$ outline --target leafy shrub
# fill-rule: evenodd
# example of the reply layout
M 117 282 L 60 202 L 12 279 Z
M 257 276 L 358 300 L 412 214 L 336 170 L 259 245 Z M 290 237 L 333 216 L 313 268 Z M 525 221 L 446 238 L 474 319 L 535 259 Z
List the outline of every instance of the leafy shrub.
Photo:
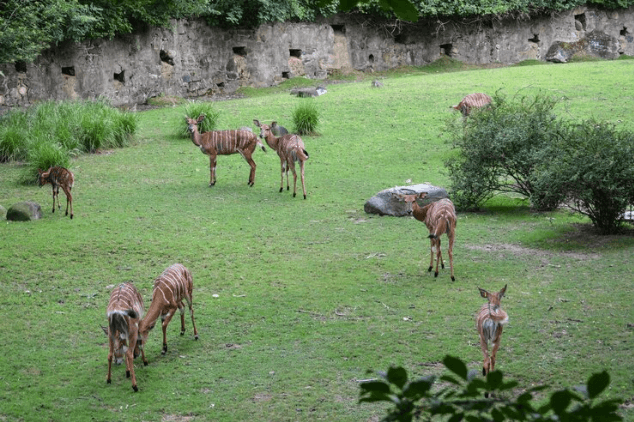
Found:
M 623 401 L 618 399 L 598 401 L 597 397 L 606 389 L 610 381 L 609 373 L 605 372 L 591 375 L 585 386 L 555 391 L 550 395 L 549 400 L 539 407 L 534 402 L 534 393 L 545 390 L 547 386 L 541 386 L 524 389 L 518 397 L 507 398 L 519 384 L 514 381 L 505 381 L 501 371 L 492 371 L 483 379 L 477 375 L 479 370 L 468 371 L 464 362 L 458 358 L 446 356 L 442 362 L 452 374 L 440 376 L 440 380 L 449 385 L 437 391 L 433 389 L 436 377 L 428 376 L 417 380 L 409 381 L 407 371 L 401 367 L 391 367 L 386 373 L 378 373 L 382 379 L 367 382 L 360 384 L 360 403 L 371 402 L 387 402 L 392 405 L 383 421 L 395 421 L 408 422 L 413 420 L 486 421 L 502 422 L 507 420 L 520 421 L 619 421 L 623 419 L 617 414 L 618 406 Z
M 198 127 L 200 133 L 216 130 L 218 119 L 221 113 L 215 109 L 213 103 L 209 102 L 193 102 L 186 105 L 185 111 L 187 116 L 194 119 L 198 118 L 202 113 L 206 117 Z M 180 133 L 184 136 L 190 136 L 187 130 L 187 125 L 184 119 L 180 119 L 179 127 L 181 128 Z
M 292 120 L 295 126 L 295 133 L 302 134 L 314 134 L 319 122 L 319 112 L 314 100 L 310 99 L 308 100 L 302 100 L 300 104 L 294 110 L 292 114 Z
M 553 110 L 556 100 L 539 95 L 534 98 L 523 97 L 518 101 L 508 101 L 503 97 L 496 94 L 491 107 L 475 111 L 464 121 L 454 120 L 449 122 L 449 128 L 453 138 L 454 155 L 445 163 L 450 171 L 452 196 L 457 207 L 463 209 L 476 209 L 486 200 L 499 193 L 518 193 L 530 198 L 537 209 L 553 209 L 559 202 L 560 198 L 550 196 L 544 197 L 536 192 L 534 184 L 534 169 L 543 161 L 545 148 L 558 138 L 565 129 L 565 124 L 554 117 Z
M 634 133 L 629 131 L 617 131 L 613 124 L 589 120 L 577 125 L 572 126 L 566 135 L 560 138 L 550 146 L 546 153 L 549 158 L 544 161 L 536 175 L 536 189 L 548 195 L 565 199 L 568 206 L 574 210 L 589 217 L 595 227 L 605 234 L 612 234 L 618 232 L 623 222 L 622 217 L 628 205 L 634 203 Z

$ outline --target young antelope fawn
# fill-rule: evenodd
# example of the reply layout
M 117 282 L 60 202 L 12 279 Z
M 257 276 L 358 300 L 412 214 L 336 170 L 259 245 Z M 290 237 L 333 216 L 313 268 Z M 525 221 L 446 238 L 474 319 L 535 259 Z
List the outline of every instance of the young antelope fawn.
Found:
M 472 108 L 476 107 L 477 108 L 486 106 L 492 102 L 492 98 L 486 94 L 482 93 L 473 93 L 475 94 L 470 94 L 464 97 L 459 104 L 451 107 L 463 113 L 464 118 L 470 114 Z
M 483 369 L 483 375 L 487 375 L 490 372 L 495 370 L 496 354 L 499 348 L 503 327 L 508 321 L 508 315 L 501 307 L 500 302 L 506 291 L 507 284 L 498 293 L 491 293 L 483 289 L 478 288 L 482 297 L 487 299 L 488 303 L 483 305 L 476 317 L 477 329 L 479 333 L 482 352 L 484 356 Z M 488 348 L 490 342 L 493 346 L 489 357 Z
M 431 243 L 431 259 L 428 271 L 431 272 L 434 264 L 434 250 L 436 254 L 436 262 L 435 277 L 437 277 L 439 272 L 439 263 L 444 270 L 444 263 L 442 257 L 440 236 L 446 232 L 449 242 L 448 251 L 450 263 L 451 280 L 455 281 L 453 261 L 453 250 L 457 220 L 453 203 L 447 197 L 422 207 L 417 202 L 418 199 L 424 199 L 427 195 L 426 191 L 419 194 L 405 195 L 397 195 L 398 199 L 405 202 L 408 207 L 408 212 L 412 214 L 416 219 L 424 223 L 430 232 L 429 236 Z
M 138 324 L 143 315 L 143 300 L 136 288 L 131 283 L 124 283 L 114 288 L 111 294 L 107 309 L 108 327 L 102 327 L 109 340 L 108 366 L 107 383 L 111 384 L 111 369 L 113 356 L 116 364 L 121 364 L 124 359 L 126 364 L 126 377 L 131 378 L 132 386 L 135 393 L 138 389 L 134 369 L 133 360 L 141 353 L 144 365 L 148 363 L 138 341 Z
M 48 183 L 52 184 L 53 204 L 52 212 L 55 213 L 55 202 L 57 197 L 58 210 L 59 208 L 61 211 L 61 205 L 59 201 L 59 188 L 62 188 L 67 198 L 66 212 L 65 215 L 68 215 L 69 204 L 70 206 L 70 218 L 73 219 L 73 210 L 71 189 L 74 184 L 74 174 L 69 170 L 63 167 L 58 166 L 50 167 L 50 168 L 45 172 L 38 168 L 38 175 L 37 182 L 40 187 Z
M 306 192 L 304 174 L 304 163 L 309 157 L 302 140 L 298 135 L 292 134 L 287 134 L 277 137 L 272 132 L 278 127 L 275 121 L 270 126 L 265 124 L 261 124 L 258 120 L 254 120 L 254 124 L 260 128 L 260 138 L 265 139 L 267 144 L 278 153 L 281 161 L 281 184 L 279 192 L 283 191 L 284 172 L 286 173 L 287 189 L 290 190 L 288 171 L 290 169 L 294 177 L 294 188 L 293 197 L 296 197 L 297 179 L 297 175 L 295 169 L 295 161 L 299 162 L 301 174 L 301 180 L 304 198 L 306 200 Z
M 185 334 L 185 323 L 183 299 L 187 301 L 193 326 L 194 334 L 194 338 L 198 341 L 198 335 L 195 323 L 192 302 L 193 281 L 191 273 L 187 268 L 180 264 L 174 264 L 166 269 L 154 282 L 154 286 L 152 298 L 152 302 L 146 316 L 139 325 L 139 329 L 142 345 L 145 345 L 149 331 L 153 329 L 158 318 L 161 317 L 162 322 L 163 340 L 163 344 L 162 355 L 165 355 L 167 351 L 166 330 L 169 323 L 178 309 L 181 314 L 181 335 Z
M 203 153 L 209 156 L 210 162 L 210 178 L 209 187 L 214 186 L 216 182 L 216 164 L 218 155 L 227 155 L 240 153 L 251 167 L 248 183 L 249 186 L 253 186 L 255 179 L 256 165 L 252 157 L 254 151 L 259 145 L 265 153 L 266 150 L 255 134 L 249 130 L 228 130 L 199 133 L 198 126 L 204 119 L 205 115 L 200 115 L 197 119 L 193 119 L 186 116 L 186 120 L 191 137 L 193 143 L 199 147 Z

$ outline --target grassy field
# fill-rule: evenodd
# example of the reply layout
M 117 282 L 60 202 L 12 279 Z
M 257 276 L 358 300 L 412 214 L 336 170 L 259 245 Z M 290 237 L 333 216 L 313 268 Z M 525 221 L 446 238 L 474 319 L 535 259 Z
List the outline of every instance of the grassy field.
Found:
M 560 97 L 559 115 L 575 120 L 595 116 L 631 129 L 634 60 L 488 69 L 446 73 L 387 74 L 383 89 L 370 88 L 370 80 L 328 85 L 328 94 L 314 99 L 298 99 L 284 91 L 218 103 L 220 128 L 254 127 L 251 120 L 276 121 L 290 129 L 292 109 L 301 101 L 315 101 L 321 114 L 319 136 L 303 137 L 310 156 L 306 167 L 307 201 L 279 190 L 279 160 L 274 151 L 253 153 L 258 167 L 254 188 L 247 187 L 249 167 L 239 155 L 218 157 L 217 185 L 209 189 L 209 161 L 188 139 L 177 136 L 185 106 L 142 111 L 134 146 L 76 158 L 70 165 L 75 174 L 73 221 L 51 211 L 51 188 L 20 185 L 22 165 L 0 164 L 0 204 L 6 208 L 20 200 L 35 200 L 43 206 L 44 219 L 30 223 L 3 222 L 0 229 L 0 329 L 3 347 L 0 356 L 0 420 L 287 421 L 376 421 L 385 414 L 382 406 L 358 405 L 358 380 L 374 376 L 367 370 L 384 370 L 392 364 L 405 366 L 413 377 L 439 372 L 444 355 L 456 355 L 478 369 L 482 358 L 473 316 L 483 302 L 476 287 L 496 291 L 509 284 L 503 305 L 510 317 L 498 356 L 498 368 L 525 387 L 544 383 L 559 387 L 583 384 L 592 373 L 607 369 L 613 378 L 606 397 L 626 399 L 623 417 L 634 422 L 634 291 L 632 287 L 634 236 L 600 236 L 593 233 L 587 219 L 566 212 L 532 213 L 521 198 L 493 198 L 482 213 L 459 213 L 455 251 L 456 282 L 451 283 L 447 269 L 436 278 L 428 274 L 429 246 L 424 225 L 410 218 L 380 217 L 363 213 L 363 203 L 378 191 L 394 186 L 427 182 L 446 187 L 448 180 L 443 163 L 450 153 L 443 122 L 453 115 L 448 107 L 469 93 L 501 90 L 509 96 L 545 93 Z M 133 393 L 123 367 L 114 367 L 112 384 L 106 385 L 107 341 L 99 325 L 106 325 L 105 310 L 113 285 L 132 280 L 149 306 L 153 279 L 175 261 L 189 267 L 194 277 L 194 305 L 200 340 L 194 342 L 190 320 L 186 319 L 187 333 L 181 338 L 176 319 L 168 329 L 169 352 L 162 357 L 160 328 L 152 331 L 146 349 L 149 367 L 135 361 L 139 393 Z

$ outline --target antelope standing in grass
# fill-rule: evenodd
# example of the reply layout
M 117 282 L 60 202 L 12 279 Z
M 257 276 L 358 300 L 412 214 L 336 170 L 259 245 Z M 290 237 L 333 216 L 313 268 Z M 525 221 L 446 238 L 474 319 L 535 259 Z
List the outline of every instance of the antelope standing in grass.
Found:
M 408 212 L 412 214 L 418 220 L 424 222 L 430 232 L 429 236 L 431 243 L 431 259 L 428 271 L 432 270 L 434 262 L 434 249 L 436 253 L 436 262 L 435 277 L 437 277 L 439 272 L 439 263 L 444 270 L 444 263 L 442 258 L 440 237 L 443 233 L 447 234 L 449 241 L 448 251 L 450 263 L 451 279 L 455 282 L 453 260 L 453 250 L 457 220 L 453 203 L 447 197 L 422 207 L 417 203 L 417 199 L 424 199 L 427 195 L 426 191 L 419 194 L 405 195 L 397 195 L 398 198 L 406 203 L 408 207 Z
M 121 364 L 125 359 L 126 369 L 126 377 L 131 378 L 133 391 L 138 391 L 133 362 L 134 358 L 141 354 L 145 366 L 148 363 L 138 341 L 139 322 L 143 316 L 143 300 L 136 288 L 131 283 L 123 283 L 112 290 L 107 309 L 108 327 L 102 327 L 109 340 L 108 366 L 107 383 L 111 384 L 111 369 L 113 356 L 116 364 Z
M 186 116 L 186 121 L 188 125 L 188 130 L 191 136 L 192 142 L 200 148 L 203 153 L 209 156 L 210 162 L 210 180 L 209 187 L 214 186 L 216 182 L 216 164 L 218 155 L 227 155 L 240 153 L 251 167 L 248 183 L 249 186 L 253 186 L 255 179 L 256 165 L 252 157 L 252 155 L 258 145 L 266 152 L 266 150 L 263 145 L 252 131 L 244 130 L 230 130 L 214 131 L 199 133 L 198 126 L 204 119 L 205 115 L 200 115 L 197 119 L 193 119 Z
M 491 103 L 492 99 L 489 95 L 482 93 L 473 93 L 475 94 L 470 94 L 464 97 L 458 105 L 453 106 L 451 107 L 461 112 L 465 117 L 469 115 L 472 108 L 477 107 L 477 108 L 485 106 Z
M 478 288 L 482 297 L 487 299 L 488 303 L 483 305 L 476 317 L 477 329 L 479 333 L 482 352 L 484 356 L 483 369 L 483 375 L 486 375 L 495 369 L 496 358 L 496 354 L 499 348 L 503 327 L 508 321 L 508 315 L 501 307 L 500 302 L 506 291 L 507 284 L 498 293 L 491 293 L 483 289 Z M 488 351 L 488 345 L 490 343 L 493 345 L 490 357 Z
M 193 281 L 191 273 L 187 268 L 180 264 L 173 264 L 164 271 L 159 277 L 155 279 L 151 305 L 148 310 L 145 318 L 140 323 L 139 328 L 142 344 L 145 345 L 149 331 L 153 329 L 159 316 L 162 320 L 163 342 L 162 356 L 167 353 L 166 328 L 177 310 L 181 312 L 181 335 L 185 334 L 185 326 L 184 307 L 183 300 L 186 300 L 189 308 L 194 332 L 194 338 L 198 341 L 198 335 L 195 323 L 192 302 Z
M 69 204 L 70 206 L 70 218 L 73 219 L 73 212 L 71 188 L 74 186 L 74 174 L 69 170 L 63 167 L 58 166 L 54 166 L 45 171 L 38 169 L 38 173 L 37 182 L 40 187 L 48 183 L 52 184 L 53 204 L 52 212 L 55 213 L 55 202 L 57 197 L 58 210 L 62 208 L 59 199 L 59 188 L 62 188 L 67 198 L 67 202 L 65 215 L 68 215 Z
M 270 126 L 265 124 L 261 124 L 258 120 L 254 120 L 254 124 L 260 128 L 260 138 L 265 139 L 267 144 L 278 153 L 281 161 L 281 183 L 279 192 L 283 191 L 284 172 L 286 173 L 287 189 L 290 190 L 288 171 L 291 170 L 294 177 L 294 188 L 293 197 L 296 197 L 297 179 L 297 175 L 295 169 L 295 161 L 299 162 L 301 174 L 301 180 L 304 198 L 306 200 L 306 192 L 304 174 L 304 163 L 309 158 L 309 154 L 305 149 L 303 141 L 298 135 L 292 134 L 287 134 L 277 137 L 272 132 L 277 126 L 277 122 L 272 122 Z

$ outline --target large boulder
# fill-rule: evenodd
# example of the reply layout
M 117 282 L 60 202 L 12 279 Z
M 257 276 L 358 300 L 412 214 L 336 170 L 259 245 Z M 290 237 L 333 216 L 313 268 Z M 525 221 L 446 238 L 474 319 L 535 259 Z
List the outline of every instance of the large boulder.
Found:
M 448 198 L 447 191 L 443 188 L 434 186 L 427 183 L 409 186 L 395 187 L 381 191 L 367 201 L 364 206 L 365 213 L 374 214 L 396 216 L 404 216 L 408 215 L 407 207 L 405 203 L 397 199 L 396 195 L 403 194 L 417 194 L 423 192 L 427 192 L 428 194 L 421 204 L 423 206 L 444 198 Z
M 42 216 L 42 212 L 41 207 L 38 203 L 30 201 L 24 201 L 13 205 L 9 208 L 6 214 L 6 219 L 13 221 L 27 221 L 40 219 Z
M 604 59 L 615 59 L 619 57 L 620 42 L 617 39 L 599 30 L 595 30 L 585 35 L 584 39 L 574 42 L 568 42 L 556 41 L 551 45 L 546 54 L 545 59 L 547 61 L 562 63 L 569 61 L 573 56 L 577 54 L 603 58 Z

